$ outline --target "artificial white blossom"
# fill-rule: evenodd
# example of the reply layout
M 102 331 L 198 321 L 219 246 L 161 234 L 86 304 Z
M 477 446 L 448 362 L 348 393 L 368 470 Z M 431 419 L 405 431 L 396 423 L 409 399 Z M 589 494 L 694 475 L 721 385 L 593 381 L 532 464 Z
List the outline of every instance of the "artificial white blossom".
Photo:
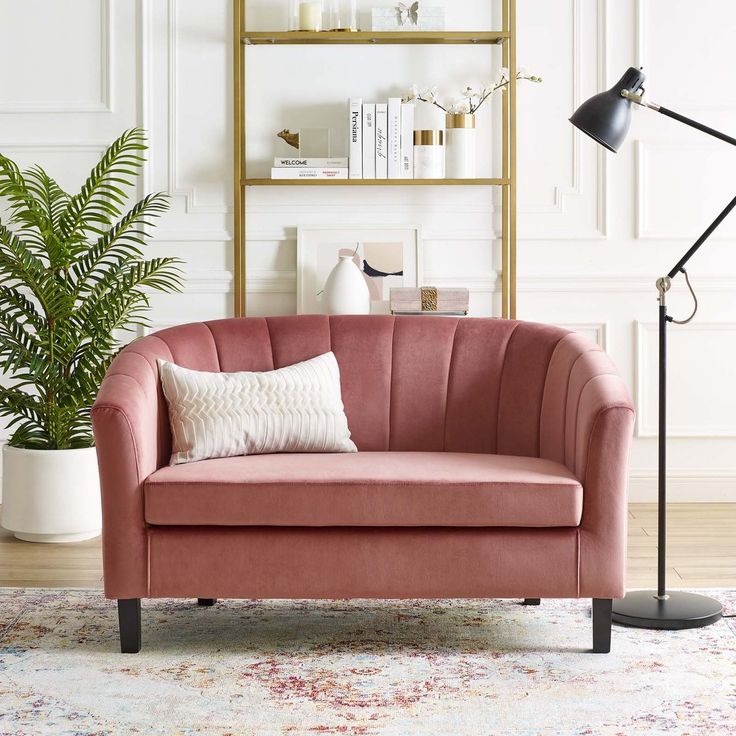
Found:
M 472 105 L 469 98 L 465 97 L 454 102 L 449 108 L 449 112 L 453 114 L 470 114 Z
M 417 85 L 413 84 L 409 89 L 406 95 L 403 100 L 405 102 L 410 102 L 419 99 L 420 95 L 419 89 Z
M 437 98 L 438 88 L 435 86 L 422 91 L 418 97 L 421 97 L 422 100 L 433 104 L 437 104 Z
M 420 91 L 417 85 L 412 85 L 404 98 L 404 102 L 420 101 L 432 104 L 445 112 L 456 114 L 473 114 L 498 90 L 505 91 L 510 81 L 510 74 L 508 68 L 499 69 L 499 74 L 496 80 L 487 83 L 478 88 L 468 85 L 462 93 L 462 97 L 445 107 L 438 99 L 437 87 L 433 87 Z M 516 80 L 526 80 L 538 83 L 542 82 L 542 78 L 528 73 L 526 69 L 521 68 L 516 75 Z

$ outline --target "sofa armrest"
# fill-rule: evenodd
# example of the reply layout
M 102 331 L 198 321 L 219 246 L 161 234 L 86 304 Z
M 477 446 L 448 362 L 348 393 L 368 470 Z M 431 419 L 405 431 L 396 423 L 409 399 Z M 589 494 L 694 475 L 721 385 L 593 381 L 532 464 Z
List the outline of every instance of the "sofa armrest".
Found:
M 550 361 L 545 388 L 540 427 L 540 456 L 564 463 L 583 484 L 583 510 L 579 533 L 579 592 L 581 596 L 606 598 L 619 597 L 624 593 L 626 539 L 628 458 L 632 436 L 634 410 L 626 387 L 609 357 L 596 345 L 578 334 L 571 333 L 560 341 Z
M 171 360 L 171 354 L 163 341 L 153 336 L 132 343 L 116 357 L 104 379 L 92 410 L 92 420 L 100 474 L 103 522 L 103 554 L 105 593 L 109 598 L 133 598 L 146 596 L 148 588 L 148 542 L 144 516 L 142 484 L 149 475 L 167 463 L 170 450 L 170 439 L 167 409 L 159 383 L 156 358 Z
M 621 598 L 625 592 L 625 578 L 628 510 L 628 462 L 634 419 L 633 409 L 621 401 L 613 404 L 598 404 L 584 409 L 580 428 L 581 441 L 585 446 L 584 456 L 583 489 L 583 512 L 579 533 L 579 596 L 595 598 Z
M 583 484 L 583 512 L 579 532 L 579 593 L 582 597 L 621 598 L 625 591 L 625 575 L 628 485 L 628 462 L 634 419 L 634 410 L 626 387 L 609 357 L 602 350 L 587 350 L 579 355 L 570 369 L 565 417 L 565 463 Z

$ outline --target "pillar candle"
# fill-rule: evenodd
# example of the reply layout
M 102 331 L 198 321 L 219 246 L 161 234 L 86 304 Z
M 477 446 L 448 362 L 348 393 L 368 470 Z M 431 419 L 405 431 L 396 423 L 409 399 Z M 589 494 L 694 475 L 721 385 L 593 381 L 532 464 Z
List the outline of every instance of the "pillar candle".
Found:
M 300 30 L 305 31 L 317 31 L 321 30 L 322 11 L 321 2 L 307 1 L 309 2 L 301 2 L 299 8 L 299 22 Z

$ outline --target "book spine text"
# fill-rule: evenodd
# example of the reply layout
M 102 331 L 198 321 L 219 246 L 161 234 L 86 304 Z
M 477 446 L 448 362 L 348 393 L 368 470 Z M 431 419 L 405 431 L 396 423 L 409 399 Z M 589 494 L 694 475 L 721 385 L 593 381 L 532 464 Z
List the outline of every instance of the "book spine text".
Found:
M 348 168 L 318 168 L 312 167 L 288 168 L 274 167 L 271 171 L 271 178 L 283 180 L 314 179 L 348 179 Z
M 386 103 L 378 103 L 376 106 L 376 143 L 375 147 L 376 169 L 376 179 L 384 179 L 388 178 L 388 107 Z
M 348 125 L 349 145 L 348 149 L 349 153 L 349 178 L 354 179 L 359 179 L 363 177 L 362 165 L 363 161 L 362 138 L 362 98 L 351 98 L 349 102 L 349 120 Z
M 376 107 L 375 103 L 363 103 L 363 179 L 376 179 L 376 165 L 375 148 L 376 144 L 375 127 L 375 119 Z
M 401 178 L 408 179 L 413 179 L 414 175 L 414 159 L 413 161 L 414 145 L 413 135 L 414 127 L 414 105 L 411 103 L 403 103 L 401 106 Z
M 388 178 L 393 179 L 401 178 L 401 98 L 389 98 L 388 103 Z

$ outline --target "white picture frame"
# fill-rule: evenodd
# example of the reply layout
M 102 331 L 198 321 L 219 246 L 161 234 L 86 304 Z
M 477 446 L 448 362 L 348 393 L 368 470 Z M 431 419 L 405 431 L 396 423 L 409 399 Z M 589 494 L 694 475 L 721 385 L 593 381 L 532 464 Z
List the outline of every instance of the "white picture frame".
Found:
M 364 274 L 371 294 L 371 314 L 390 314 L 389 289 L 395 286 L 422 287 L 423 262 L 421 231 L 420 226 L 394 225 L 343 225 L 309 226 L 297 227 L 297 314 L 325 314 L 321 293 L 330 272 L 338 261 L 338 256 L 356 250 L 356 261 Z M 370 270 L 388 274 L 384 276 L 368 276 L 363 265 L 366 261 Z M 396 267 L 400 262 L 402 272 L 399 277 Z

